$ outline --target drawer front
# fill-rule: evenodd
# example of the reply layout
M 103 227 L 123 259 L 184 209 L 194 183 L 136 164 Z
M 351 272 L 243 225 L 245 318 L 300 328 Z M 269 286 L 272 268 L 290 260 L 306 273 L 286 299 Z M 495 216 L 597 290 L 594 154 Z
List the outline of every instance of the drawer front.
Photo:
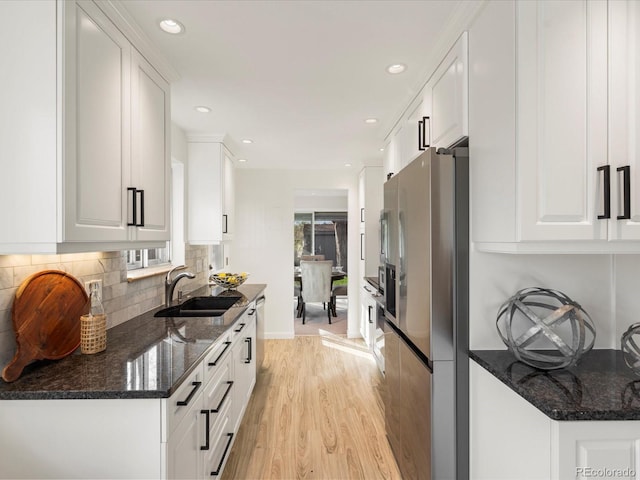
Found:
M 219 420 L 212 430 L 211 442 L 212 448 L 205 456 L 204 472 L 206 477 L 213 478 L 220 478 L 225 464 L 231 450 L 231 447 L 234 439 L 233 424 L 230 419 L 231 409 L 231 402 L 220 412 Z
M 204 382 L 208 385 L 209 381 L 215 376 L 220 366 L 227 362 L 230 355 L 232 343 L 231 336 L 230 334 L 226 334 L 219 338 L 209 354 L 205 358 L 203 363 L 204 371 Z
M 171 397 L 167 398 L 167 418 L 169 429 L 169 433 L 173 431 L 190 410 L 194 408 L 200 408 L 202 401 L 202 393 L 204 385 L 204 371 L 201 363 L 189 376 Z
M 215 374 L 205 388 L 203 396 L 203 409 L 210 410 L 210 423 L 212 431 L 217 429 L 225 414 L 229 410 L 230 406 L 233 402 L 234 391 L 235 387 L 233 380 L 231 369 L 231 363 L 232 357 L 227 354 L 225 362 L 217 367 Z

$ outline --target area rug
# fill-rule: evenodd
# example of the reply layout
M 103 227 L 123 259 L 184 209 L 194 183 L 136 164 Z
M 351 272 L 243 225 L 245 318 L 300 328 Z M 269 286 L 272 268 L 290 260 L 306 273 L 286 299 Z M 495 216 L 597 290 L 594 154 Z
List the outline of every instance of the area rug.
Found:
M 306 307 L 306 320 L 303 326 L 302 319 L 295 316 L 296 307 L 297 301 L 293 302 L 294 316 L 294 332 L 296 336 L 309 335 L 321 335 L 327 333 L 338 335 L 347 335 L 347 323 L 348 299 L 345 297 L 336 299 L 336 309 L 337 317 L 332 317 L 332 323 L 328 324 L 327 312 L 320 303 L 309 303 Z

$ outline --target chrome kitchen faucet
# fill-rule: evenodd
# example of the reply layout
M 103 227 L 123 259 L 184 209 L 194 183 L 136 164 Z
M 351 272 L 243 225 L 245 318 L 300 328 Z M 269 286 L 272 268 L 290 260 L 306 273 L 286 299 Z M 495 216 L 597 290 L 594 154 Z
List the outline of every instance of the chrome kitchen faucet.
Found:
M 185 268 L 185 265 L 181 265 L 173 268 L 167 273 L 165 281 L 165 306 L 167 307 L 171 306 L 174 292 L 176 286 L 179 280 L 185 277 L 191 279 L 195 278 L 195 274 L 188 272 L 183 272 L 179 274 L 172 280 L 171 277 L 172 274 L 176 269 Z

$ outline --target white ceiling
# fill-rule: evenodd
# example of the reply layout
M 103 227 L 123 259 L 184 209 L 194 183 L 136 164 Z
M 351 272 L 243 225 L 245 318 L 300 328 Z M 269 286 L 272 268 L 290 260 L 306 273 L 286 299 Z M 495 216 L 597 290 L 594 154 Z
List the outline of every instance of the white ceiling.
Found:
M 460 1 L 415 0 L 411 1 L 361 0 L 343 1 L 247 0 L 241 1 L 211 0 L 122 0 L 119 4 L 125 7 L 152 43 L 166 58 L 181 77 L 172 84 L 172 120 L 188 134 L 228 135 L 233 154 L 248 161 L 241 166 L 252 168 L 344 168 L 345 163 L 351 163 L 353 169 L 382 163 L 384 140 L 403 110 L 424 84 L 429 66 L 429 54 L 461 5 Z M 185 24 L 186 33 L 170 36 L 159 29 L 158 20 L 172 18 Z M 384 69 L 392 63 L 404 63 L 409 67 L 405 73 L 391 76 Z M 196 105 L 208 105 L 213 111 L 204 115 L 193 110 Z M 373 125 L 363 123 L 370 116 L 380 120 Z M 240 143 L 245 137 L 254 140 L 250 146 Z

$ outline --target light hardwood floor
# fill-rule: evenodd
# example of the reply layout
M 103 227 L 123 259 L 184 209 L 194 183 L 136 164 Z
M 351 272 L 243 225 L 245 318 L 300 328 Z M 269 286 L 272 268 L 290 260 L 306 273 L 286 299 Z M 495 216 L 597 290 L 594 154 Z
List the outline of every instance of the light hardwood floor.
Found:
M 400 479 L 401 477 L 385 435 L 383 408 L 381 397 L 382 379 L 373 359 L 366 350 L 363 343 L 340 336 L 302 336 L 289 340 L 267 340 L 265 347 L 265 359 L 253 393 L 223 474 L 222 479 Z

